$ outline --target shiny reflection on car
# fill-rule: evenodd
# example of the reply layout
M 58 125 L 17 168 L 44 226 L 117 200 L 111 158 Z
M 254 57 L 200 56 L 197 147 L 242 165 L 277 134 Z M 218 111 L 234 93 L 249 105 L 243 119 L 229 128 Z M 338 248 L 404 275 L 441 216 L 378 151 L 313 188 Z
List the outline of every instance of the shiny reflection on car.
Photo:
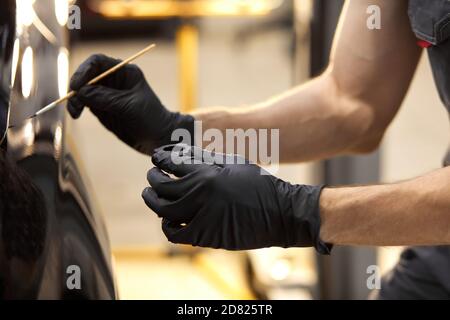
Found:
M 67 31 L 63 25 L 62 9 L 52 0 L 8 0 L 2 5 L 0 24 L 17 31 L 6 42 L 2 42 L 0 49 L 2 79 L 8 79 L 0 88 L 5 94 L 1 107 L 9 111 L 11 127 L 3 144 L 0 165 L 1 191 L 10 192 L 11 188 L 23 188 L 24 193 L 0 202 L 0 299 L 112 299 L 116 297 L 108 238 L 103 220 L 94 204 L 87 177 L 81 169 L 81 163 L 76 156 L 76 146 L 70 138 L 70 120 L 66 116 L 65 105 L 32 119 L 28 118 L 38 110 L 67 92 L 68 82 L 69 55 Z M 81 271 L 81 289 L 74 289 L 67 286 L 68 270 L 76 265 Z M 11 52 L 5 60 L 6 51 Z

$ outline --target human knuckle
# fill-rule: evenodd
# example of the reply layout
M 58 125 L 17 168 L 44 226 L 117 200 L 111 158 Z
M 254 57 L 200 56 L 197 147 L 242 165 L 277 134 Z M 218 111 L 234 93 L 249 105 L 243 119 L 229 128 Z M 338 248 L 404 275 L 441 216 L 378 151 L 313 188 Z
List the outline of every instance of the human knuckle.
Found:
M 127 68 L 131 70 L 137 71 L 141 71 L 141 69 L 135 64 L 128 64 Z
M 103 54 L 97 53 L 96 54 L 92 54 L 88 59 L 88 61 L 93 62 L 95 62 L 100 61 L 105 59 L 107 57 Z
M 148 170 L 147 174 L 147 178 L 148 180 L 152 180 L 156 170 L 156 167 L 151 168 L 150 170 Z

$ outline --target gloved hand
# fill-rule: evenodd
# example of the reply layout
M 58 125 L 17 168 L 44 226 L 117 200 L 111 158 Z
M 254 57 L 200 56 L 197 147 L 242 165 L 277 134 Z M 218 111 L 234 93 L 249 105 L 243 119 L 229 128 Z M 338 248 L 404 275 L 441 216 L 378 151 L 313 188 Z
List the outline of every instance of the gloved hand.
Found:
M 151 187 L 145 189 L 142 195 L 146 204 L 162 218 L 162 228 L 168 240 L 174 243 L 189 244 L 196 246 L 237 250 L 253 249 L 273 246 L 284 247 L 305 247 L 314 246 L 321 254 L 328 254 L 331 248 L 319 239 L 320 226 L 319 199 L 322 187 L 318 186 L 294 185 L 270 175 L 258 166 L 249 162 L 238 156 L 207 152 L 196 147 L 184 146 L 183 152 L 173 149 L 179 147 L 174 145 L 158 148 L 152 158 L 155 167 L 149 171 L 147 177 Z M 174 174 L 179 179 L 175 179 L 165 173 Z
M 71 79 L 70 88 L 78 93 L 68 101 L 68 111 L 74 119 L 81 115 L 85 105 L 89 107 L 102 124 L 124 142 L 133 148 L 143 153 L 151 155 L 156 147 L 180 141 L 171 141 L 171 135 L 174 130 L 180 128 L 188 130 L 193 140 L 194 118 L 190 116 L 168 111 L 163 105 L 147 83 L 141 70 L 136 65 L 128 64 L 95 85 L 84 85 L 96 76 L 121 62 L 120 61 L 106 56 L 97 54 L 92 56 L 82 63 Z

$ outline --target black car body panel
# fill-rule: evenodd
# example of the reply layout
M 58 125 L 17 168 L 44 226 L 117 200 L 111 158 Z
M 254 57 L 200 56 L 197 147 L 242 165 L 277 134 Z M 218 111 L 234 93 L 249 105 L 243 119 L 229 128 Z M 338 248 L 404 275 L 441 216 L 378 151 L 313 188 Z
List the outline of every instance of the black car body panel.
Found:
M 99 214 L 77 155 L 70 128 L 72 120 L 66 116 L 64 105 L 30 120 L 25 119 L 61 95 L 58 89 L 58 77 L 65 76 L 57 62 L 60 53 L 67 50 L 67 29 L 57 22 L 53 0 L 36 0 L 33 6 L 36 16 L 52 34 L 45 34 L 33 24 L 27 27 L 17 25 L 15 1 L 8 0 L 2 4 L 0 23 L 10 29 L 21 28 L 20 32 L 1 44 L 0 52 L 2 80 L 13 73 L 13 84 L 10 91 L 10 81 L 2 81 L 1 88 L 4 100 L 10 107 L 10 124 L 15 126 L 10 128 L 3 146 L 9 158 L 13 159 L 18 171 L 25 171 L 31 183 L 42 195 L 42 199 L 27 199 L 31 201 L 43 201 L 43 215 L 8 215 L 0 210 L 0 298 L 7 299 L 115 299 L 116 295 L 109 242 L 103 219 Z M 21 62 L 26 48 L 33 48 L 33 84 L 28 97 L 23 96 L 21 76 L 28 76 L 27 70 L 23 71 Z M 80 276 L 80 287 L 71 285 L 72 276 Z M 11 63 L 12 45 L 18 62 L 16 67 Z

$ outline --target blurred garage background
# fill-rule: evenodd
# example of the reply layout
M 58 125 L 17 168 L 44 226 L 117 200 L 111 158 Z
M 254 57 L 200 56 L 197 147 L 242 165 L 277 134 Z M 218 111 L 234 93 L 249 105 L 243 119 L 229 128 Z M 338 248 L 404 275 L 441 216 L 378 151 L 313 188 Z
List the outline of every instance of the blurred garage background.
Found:
M 120 58 L 126 58 L 151 43 L 156 43 L 158 48 L 136 61 L 165 105 L 172 110 L 188 110 L 216 105 L 238 107 L 258 102 L 317 75 L 324 68 L 342 1 L 330 0 L 183 0 L 85 0 L 70 2 L 81 8 L 81 29 L 71 30 L 70 65 L 72 72 L 90 54 L 101 53 Z M 121 143 L 102 127 L 90 112 L 86 112 L 72 127 L 95 196 L 106 220 L 115 259 L 116 274 L 120 299 L 243 299 L 264 298 L 279 299 L 346 298 L 365 298 L 369 293 L 366 284 L 368 265 L 378 264 L 385 272 L 396 262 L 400 248 L 336 248 L 332 257 L 318 257 L 311 249 L 267 249 L 248 252 L 233 252 L 202 250 L 170 245 L 161 232 L 159 219 L 146 207 L 140 195 L 146 184 L 146 172 L 151 166 L 151 161 Z M 409 178 L 439 167 L 448 141 L 448 121 L 435 90 L 428 61 L 424 55 L 402 109 L 389 129 L 380 151 L 370 156 L 338 158 L 320 163 L 283 166 L 278 176 L 295 183 L 349 183 L 388 182 Z

